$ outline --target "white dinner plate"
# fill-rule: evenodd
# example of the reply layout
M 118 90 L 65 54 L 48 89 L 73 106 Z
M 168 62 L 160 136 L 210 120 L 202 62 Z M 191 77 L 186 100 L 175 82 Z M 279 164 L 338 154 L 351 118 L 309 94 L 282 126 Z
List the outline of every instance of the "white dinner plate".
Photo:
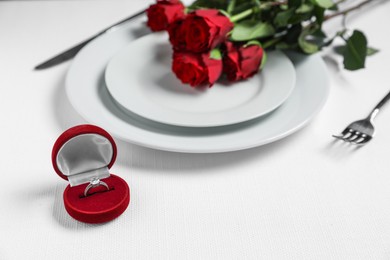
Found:
M 108 90 L 114 99 L 125 109 L 150 120 L 166 124 L 189 127 L 210 127 L 221 126 L 239 123 L 259 117 L 272 111 L 282 104 L 292 92 L 295 85 L 295 69 L 289 58 L 283 53 L 279 51 L 270 52 L 265 66 L 262 72 L 249 79 L 232 84 L 216 82 L 213 87 L 193 88 L 189 85 L 183 84 L 176 78 L 171 69 L 172 57 L 172 49 L 166 32 L 149 34 L 134 41 L 116 54 L 107 65 L 105 79 Z
M 210 153 L 240 150 L 258 146 L 278 140 L 291 134 L 304 126 L 318 113 L 325 103 L 328 95 L 329 88 L 326 67 L 319 54 L 310 56 L 295 54 L 288 54 L 294 64 L 296 72 L 296 85 L 293 92 L 284 104 L 271 113 L 261 118 L 230 126 L 209 128 L 186 128 L 161 124 L 145 119 L 134 114 L 124 113 L 113 101 L 104 83 L 104 73 L 106 65 L 116 52 L 123 48 L 141 32 L 142 25 L 137 23 L 129 23 L 118 30 L 102 36 L 93 41 L 80 51 L 74 60 L 68 72 L 66 80 L 66 92 L 71 103 L 78 112 L 89 122 L 104 128 L 115 137 L 136 144 L 152 148 L 179 152 L 200 153 Z

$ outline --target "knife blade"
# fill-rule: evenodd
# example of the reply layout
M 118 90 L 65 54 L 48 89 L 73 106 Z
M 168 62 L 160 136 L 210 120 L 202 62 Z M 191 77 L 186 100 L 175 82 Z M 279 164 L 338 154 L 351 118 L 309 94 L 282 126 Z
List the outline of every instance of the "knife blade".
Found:
M 136 18 L 137 17 L 145 13 L 147 9 L 145 9 L 134 14 L 104 29 L 98 33 L 87 39 L 75 46 L 63 52 L 44 62 L 38 65 L 33 69 L 38 70 L 40 70 L 48 68 L 57 65 L 74 57 L 83 47 L 96 38 L 103 34 L 107 33 L 113 29 L 117 26 L 121 24 Z

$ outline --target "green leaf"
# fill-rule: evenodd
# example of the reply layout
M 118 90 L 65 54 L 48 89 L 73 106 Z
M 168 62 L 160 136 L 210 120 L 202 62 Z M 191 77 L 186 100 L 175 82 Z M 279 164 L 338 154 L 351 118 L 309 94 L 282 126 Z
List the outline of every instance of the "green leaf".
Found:
M 296 44 L 300 35 L 302 31 L 302 26 L 301 24 L 297 24 L 288 29 L 287 33 L 284 37 L 284 41 L 289 45 Z
M 314 43 L 308 41 L 303 38 L 305 37 L 299 37 L 298 43 L 303 52 L 307 54 L 311 54 L 315 53 L 319 51 L 319 46 Z
M 340 55 L 344 55 L 346 48 L 347 47 L 342 45 L 338 45 L 333 47 L 334 52 Z M 367 51 L 366 56 L 370 56 L 376 54 L 376 53 L 380 51 L 379 50 L 374 48 L 368 47 L 367 46 Z
M 365 61 L 367 54 L 367 40 L 365 36 L 361 31 L 355 30 L 352 35 L 351 37 L 346 40 L 346 48 L 344 52 L 344 68 L 348 70 L 357 70 L 365 67 Z
M 318 30 L 318 27 L 307 27 L 303 29 L 298 39 L 298 43 L 303 52 L 308 54 L 312 54 L 318 52 L 320 49 L 320 44 L 315 42 L 314 40 L 312 41 L 307 40 L 308 36 L 312 36 L 313 33 Z
M 313 0 L 316 5 L 323 8 L 327 9 L 331 8 L 334 4 L 335 3 L 331 0 Z
M 227 10 L 227 1 L 225 0 L 196 0 L 188 7 L 189 9 L 206 8 L 220 9 Z
M 324 20 L 325 14 L 325 9 L 321 7 L 316 6 L 315 8 L 314 6 L 314 15 L 316 18 L 317 23 L 321 26 Z
M 285 4 L 282 4 L 279 6 L 281 10 L 285 11 L 289 9 L 289 6 Z
M 285 42 L 281 42 L 277 44 L 276 43 L 275 48 L 278 49 L 283 50 L 292 49 L 296 48 L 296 44 L 289 44 Z
M 252 40 L 248 42 L 243 46 L 245 47 L 253 45 L 257 45 L 261 47 L 262 47 L 261 43 L 260 42 L 255 40 Z
M 367 50 L 367 56 L 370 56 L 376 54 L 378 51 L 379 53 L 379 50 L 371 47 L 368 47 Z
M 257 5 L 254 4 L 254 2 L 246 0 L 236 0 L 235 6 L 231 13 L 231 15 L 239 14 L 240 13 L 247 10 L 252 8 Z
M 294 7 L 296 8 L 302 5 L 303 4 L 303 0 L 290 0 L 288 1 L 288 5 L 290 8 L 294 8 Z
M 276 27 L 284 27 L 288 25 L 288 22 L 290 18 L 291 18 L 294 13 L 295 10 L 293 9 L 288 9 L 288 10 L 277 13 L 277 14 L 274 19 L 274 23 Z
M 271 24 L 267 23 L 262 23 L 258 21 L 248 20 L 244 21 L 236 24 L 231 34 L 231 40 L 236 41 L 247 41 L 272 35 L 275 33 L 275 30 Z
M 300 7 L 295 10 L 295 13 L 299 14 L 308 13 L 312 11 L 314 7 L 313 5 L 306 4 L 302 4 Z
M 312 14 L 311 12 L 307 13 L 303 13 L 299 14 L 295 13 L 294 14 L 289 20 L 288 23 L 293 25 L 294 24 L 299 24 L 303 22 L 304 21 L 311 20 L 313 15 Z
M 220 50 L 217 48 L 213 49 L 210 53 L 210 58 L 216 60 L 220 60 L 222 59 L 222 55 Z

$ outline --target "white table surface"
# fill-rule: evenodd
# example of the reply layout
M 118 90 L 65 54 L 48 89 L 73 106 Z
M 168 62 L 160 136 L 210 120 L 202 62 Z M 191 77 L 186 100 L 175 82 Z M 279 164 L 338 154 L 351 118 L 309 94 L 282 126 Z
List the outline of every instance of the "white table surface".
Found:
M 307 127 L 295 134 L 278 142 L 246 151 L 220 154 L 183 154 L 159 151 L 133 145 L 117 140 L 119 155 L 112 171 L 126 180 L 131 188 L 131 204 L 124 214 L 114 221 L 100 225 L 90 225 L 77 222 L 67 215 L 62 203 L 62 193 L 67 184 L 53 170 L 50 157 L 53 144 L 59 135 L 69 127 L 85 122 L 70 105 L 64 90 L 64 79 L 71 61 L 43 71 L 33 71 L 35 65 L 82 40 L 110 24 L 146 6 L 150 1 L 4 1 L 0 2 L 0 107 L 2 143 L 0 149 L 2 173 L 0 193 L 0 259 L 390 259 L 390 172 L 389 167 L 390 133 L 390 106 L 377 117 L 377 136 L 371 143 L 359 150 L 333 140 L 330 135 L 341 131 L 350 121 L 363 117 L 389 89 L 390 36 L 388 32 L 390 1 L 385 1 L 350 17 L 348 24 L 353 28 L 360 28 L 367 34 L 370 44 L 380 49 L 380 53 L 367 59 L 367 69 L 354 72 L 343 71 L 341 61 L 329 51 L 323 51 L 331 81 L 331 91 L 327 104 L 321 112 Z M 339 23 L 335 21 L 327 25 L 327 30 L 333 31 Z

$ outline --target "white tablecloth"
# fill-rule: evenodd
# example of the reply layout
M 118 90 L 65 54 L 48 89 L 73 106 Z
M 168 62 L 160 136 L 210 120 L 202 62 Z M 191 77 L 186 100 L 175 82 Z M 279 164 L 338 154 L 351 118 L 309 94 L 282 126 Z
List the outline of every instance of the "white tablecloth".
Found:
M 377 134 L 371 143 L 360 149 L 334 141 L 330 135 L 339 132 L 351 121 L 363 117 L 390 88 L 388 81 L 390 53 L 389 15 L 390 1 L 383 1 L 352 16 L 348 20 L 349 27 L 362 29 L 368 37 L 369 44 L 380 49 L 378 54 L 367 59 L 366 69 L 354 72 L 343 71 L 341 61 L 327 49 L 323 53 L 331 80 L 331 92 L 326 105 L 319 115 L 304 129 L 283 140 L 261 147 L 239 152 L 219 154 L 182 154 L 153 150 L 118 141 L 118 158 L 111 171 L 124 178 L 131 188 L 131 204 L 123 215 L 111 222 L 99 225 L 88 225 L 73 220 L 63 208 L 62 193 L 67 184 L 54 172 L 51 162 L 51 149 L 58 136 L 69 127 L 85 122 L 71 106 L 65 94 L 64 79 L 70 62 L 42 71 L 34 71 L 33 66 L 86 38 L 108 25 L 144 8 L 150 1 L 76 1 L 0 1 L 0 97 L 1 133 L 0 159 L 2 169 L 0 193 L 0 259 L 355 259 L 390 259 L 390 173 L 389 169 L 390 121 L 390 107 L 383 110 L 376 120 Z M 334 31 L 340 21 L 332 21 L 327 26 L 327 30 Z

